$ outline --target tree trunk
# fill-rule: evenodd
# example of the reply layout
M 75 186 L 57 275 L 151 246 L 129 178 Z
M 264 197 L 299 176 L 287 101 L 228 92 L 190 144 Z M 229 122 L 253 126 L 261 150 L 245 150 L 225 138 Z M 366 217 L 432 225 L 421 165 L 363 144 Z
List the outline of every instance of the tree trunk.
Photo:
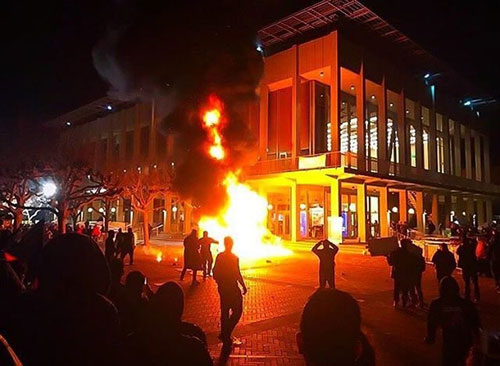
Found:
M 111 207 L 110 200 L 106 199 L 105 198 L 104 205 L 105 212 L 104 217 L 104 231 L 106 234 L 109 230 L 109 222 L 111 214 Z
M 145 246 L 149 246 L 150 243 L 149 238 L 149 213 L 147 209 L 147 207 L 143 212 L 143 226 L 144 240 L 144 244 Z
M 68 213 L 68 209 L 66 204 L 62 203 L 58 205 L 57 221 L 58 219 L 58 230 L 60 234 L 65 234 L 66 232 L 66 220 Z
M 23 217 L 23 209 L 21 208 L 16 208 L 14 212 L 14 231 L 17 231 L 20 227 L 22 223 Z

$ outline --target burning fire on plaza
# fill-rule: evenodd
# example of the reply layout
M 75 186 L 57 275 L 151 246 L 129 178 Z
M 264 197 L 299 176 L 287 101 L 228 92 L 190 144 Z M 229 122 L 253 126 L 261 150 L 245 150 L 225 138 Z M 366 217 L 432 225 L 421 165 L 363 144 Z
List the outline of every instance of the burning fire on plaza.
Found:
M 242 259 L 252 259 L 265 258 L 289 255 L 291 252 L 283 247 L 280 238 L 272 234 L 266 226 L 268 201 L 239 180 L 239 171 L 228 170 L 223 182 L 228 199 L 225 205 L 216 216 L 202 216 L 198 223 L 200 231 L 208 231 L 211 236 L 222 243 L 225 236 L 231 236 L 235 242 L 234 250 Z M 226 157 L 226 152 L 224 148 L 224 137 L 221 132 L 223 126 L 229 122 L 224 114 L 224 105 L 218 97 L 211 95 L 208 101 L 208 106 L 202 110 L 201 120 L 209 138 L 206 145 L 206 153 L 212 158 L 223 164 Z M 221 244 L 219 250 L 223 249 Z

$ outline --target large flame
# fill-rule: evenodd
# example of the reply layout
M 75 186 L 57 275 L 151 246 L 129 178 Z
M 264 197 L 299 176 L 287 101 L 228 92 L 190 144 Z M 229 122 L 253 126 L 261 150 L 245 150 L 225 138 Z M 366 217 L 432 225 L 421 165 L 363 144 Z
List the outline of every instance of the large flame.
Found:
M 267 229 L 266 225 L 268 201 L 253 190 L 247 185 L 239 182 L 237 175 L 230 172 L 226 177 L 224 183 L 229 198 L 226 207 L 223 208 L 217 217 L 211 217 L 205 216 L 200 219 L 199 224 L 199 229 L 208 231 L 209 235 L 219 241 L 219 251 L 223 250 L 223 238 L 230 235 L 234 241 L 234 252 L 242 258 L 249 259 L 265 258 L 289 255 L 290 251 L 282 247 L 281 238 L 274 235 Z
M 223 250 L 223 238 L 230 235 L 234 241 L 234 252 L 243 259 L 255 259 L 289 255 L 292 252 L 282 247 L 281 238 L 271 234 L 266 225 L 268 212 L 267 210 L 268 204 L 267 200 L 238 179 L 238 175 L 229 171 L 223 183 L 228 196 L 228 202 L 216 217 L 203 216 L 198 223 L 200 230 L 208 231 L 209 235 L 219 241 L 219 251 Z M 227 157 L 223 145 L 223 138 L 221 129 L 226 122 L 223 112 L 223 103 L 215 96 L 210 96 L 208 106 L 202 110 L 203 127 L 207 130 L 208 138 L 208 145 L 207 154 L 213 158 L 222 162 Z

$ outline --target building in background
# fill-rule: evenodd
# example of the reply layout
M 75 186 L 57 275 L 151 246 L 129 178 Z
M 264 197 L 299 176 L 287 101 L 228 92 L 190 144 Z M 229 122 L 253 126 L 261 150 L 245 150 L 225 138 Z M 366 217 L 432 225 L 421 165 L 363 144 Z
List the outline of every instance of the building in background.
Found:
M 259 161 L 246 170 L 247 181 L 268 200 L 268 225 L 274 234 L 293 241 L 314 240 L 341 231 L 344 242 L 365 242 L 369 237 L 389 235 L 390 222 L 404 222 L 424 233 L 426 221 L 432 220 L 436 227 L 448 227 L 452 221 L 479 226 L 492 220 L 492 201 L 500 192 L 500 187 L 492 184 L 490 174 L 490 140 L 475 127 L 482 124 L 472 101 L 463 96 L 481 94 L 475 88 L 358 1 L 333 0 L 320 2 L 276 22 L 260 30 L 259 36 L 265 60 L 264 74 L 260 87 L 260 103 L 252 106 L 249 121 L 259 139 Z M 157 127 L 158 121 L 154 103 L 133 105 L 108 98 L 103 98 L 51 121 L 50 125 L 66 128 L 66 138 L 92 146 L 95 167 L 106 171 L 174 165 L 175 137 L 166 135 Z M 172 194 L 157 199 L 152 207 L 151 224 L 169 233 L 186 233 L 191 226 L 191 205 Z M 127 200 L 116 200 L 113 220 L 132 224 L 138 222 Z M 93 220 L 99 213 L 84 210 L 82 220 Z

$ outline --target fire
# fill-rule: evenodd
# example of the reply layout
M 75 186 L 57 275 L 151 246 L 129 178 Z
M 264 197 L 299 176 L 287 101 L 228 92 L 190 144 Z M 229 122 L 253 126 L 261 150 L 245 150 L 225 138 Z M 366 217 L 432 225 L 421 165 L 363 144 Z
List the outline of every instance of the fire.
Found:
M 162 256 L 163 258 L 162 252 L 158 252 L 156 256 L 156 260 L 159 264 L 162 260 Z
M 223 240 L 225 236 L 231 236 L 234 241 L 234 252 L 242 258 L 247 259 L 265 258 L 288 255 L 292 252 L 282 247 L 281 238 L 271 234 L 266 225 L 268 210 L 268 204 L 267 200 L 238 179 L 238 175 L 229 171 L 223 183 L 229 198 L 227 204 L 216 217 L 203 216 L 198 223 L 201 231 L 208 231 L 209 235 L 219 241 L 219 252 L 223 249 Z M 208 133 L 208 148 L 207 153 L 213 158 L 220 161 L 224 160 L 226 153 L 223 144 L 221 129 L 226 122 L 223 112 L 223 103 L 215 96 L 210 96 L 207 107 L 202 112 L 203 126 Z
M 219 251 L 223 250 L 223 240 L 225 236 L 231 236 L 234 241 L 234 252 L 243 259 L 250 259 L 265 258 L 289 255 L 292 252 L 282 247 L 281 238 L 272 234 L 266 226 L 268 201 L 254 191 L 246 184 L 239 182 L 237 175 L 229 172 L 224 182 L 229 199 L 225 208 L 221 211 L 217 217 L 211 217 L 203 216 L 199 222 L 199 227 L 201 231 L 207 230 L 209 235 L 219 241 Z
M 203 122 L 203 126 L 207 131 L 209 140 L 208 143 L 208 151 L 209 155 L 217 160 L 223 160 L 225 157 L 225 153 L 224 149 L 222 145 L 222 138 L 221 134 L 219 130 L 221 126 L 224 121 L 221 115 L 222 108 L 222 104 L 219 99 L 212 95 L 209 99 L 209 107 L 203 113 L 202 119 L 204 123 Z

